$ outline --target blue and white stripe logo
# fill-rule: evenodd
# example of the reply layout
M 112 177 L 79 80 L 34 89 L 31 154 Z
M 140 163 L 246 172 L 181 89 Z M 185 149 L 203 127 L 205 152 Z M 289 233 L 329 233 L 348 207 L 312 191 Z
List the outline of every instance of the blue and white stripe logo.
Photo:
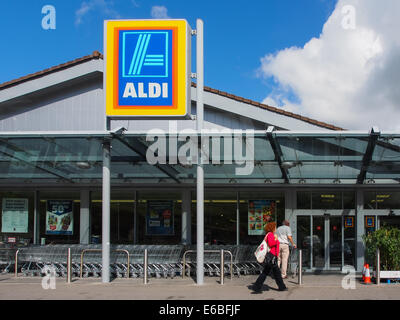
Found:
M 169 33 L 161 31 L 128 31 L 123 32 L 122 41 L 122 77 L 127 78 L 143 77 L 162 78 L 167 78 L 169 70 L 168 66 L 169 44 Z

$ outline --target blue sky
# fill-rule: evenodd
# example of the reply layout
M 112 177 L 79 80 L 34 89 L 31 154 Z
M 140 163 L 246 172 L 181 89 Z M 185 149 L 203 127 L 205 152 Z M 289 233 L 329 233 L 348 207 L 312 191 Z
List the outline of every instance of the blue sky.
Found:
M 158 1 L 146 0 L 20 0 L 8 1 L 2 0 L 0 4 L 0 25 L 2 45 L 0 52 L 0 84 L 7 81 L 90 54 L 96 50 L 103 52 L 103 20 L 116 18 L 127 19 L 150 19 L 153 6 L 164 7 L 169 18 L 185 18 L 194 29 L 197 17 L 203 19 L 205 31 L 205 85 L 261 102 L 277 85 L 272 78 L 258 76 L 262 57 L 293 46 L 302 47 L 313 37 L 319 37 L 323 26 L 335 8 L 336 0 L 250 0 L 246 1 L 210 0 L 195 1 L 185 0 L 163 0 Z M 41 25 L 43 15 L 41 11 L 44 5 L 53 5 L 56 10 L 56 30 L 44 30 Z M 289 98 L 296 101 L 296 96 L 289 94 Z

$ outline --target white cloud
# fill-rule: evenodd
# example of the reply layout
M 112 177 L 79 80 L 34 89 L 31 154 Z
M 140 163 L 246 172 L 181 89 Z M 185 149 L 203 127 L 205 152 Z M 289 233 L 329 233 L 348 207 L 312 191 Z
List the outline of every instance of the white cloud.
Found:
M 167 8 L 164 6 L 153 6 L 151 10 L 151 17 L 155 19 L 169 19 L 168 12 Z
M 89 12 L 94 11 L 100 11 L 103 16 L 104 14 L 105 18 L 113 19 L 117 19 L 121 18 L 120 14 L 114 9 L 113 8 L 113 3 L 112 1 L 102 0 L 90 0 L 86 1 L 83 1 L 80 8 L 75 12 L 75 25 L 79 25 L 83 23 L 84 18 Z
M 398 83 L 400 83 L 400 38 L 397 33 L 400 28 L 400 1 L 396 0 L 377 1 L 373 0 L 339 0 L 334 11 L 325 24 L 319 37 L 311 39 L 301 48 L 293 47 L 282 50 L 277 53 L 264 56 L 261 60 L 261 74 L 265 77 L 273 77 L 277 84 L 275 88 L 264 101 L 304 115 L 349 129 L 369 130 L 375 124 L 382 130 L 400 130 L 400 91 Z M 343 28 L 343 21 L 347 18 L 341 10 L 346 4 L 355 7 L 355 29 Z M 297 102 L 290 98 L 294 94 L 298 97 Z
M 75 16 L 75 24 L 78 25 L 82 23 L 83 21 L 83 17 L 91 10 L 91 6 L 88 3 L 84 2 L 81 4 L 81 8 L 76 11 Z

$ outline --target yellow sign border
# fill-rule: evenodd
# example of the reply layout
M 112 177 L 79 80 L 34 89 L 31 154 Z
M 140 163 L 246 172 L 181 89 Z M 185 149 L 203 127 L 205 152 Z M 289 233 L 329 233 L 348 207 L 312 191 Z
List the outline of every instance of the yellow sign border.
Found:
M 106 116 L 135 117 L 175 117 L 186 116 L 190 109 L 190 36 L 190 27 L 187 21 L 183 20 L 109 20 L 104 22 L 104 50 L 105 54 L 104 58 L 105 62 L 104 78 L 106 112 Z M 119 54 L 115 50 L 115 46 L 117 39 L 115 39 L 115 30 L 119 28 L 129 29 L 133 30 L 147 28 L 173 28 L 177 29 L 178 35 L 176 43 L 177 64 L 176 77 L 174 84 L 177 90 L 175 99 L 177 105 L 173 108 L 167 108 L 164 106 L 150 108 L 145 106 L 142 107 L 136 106 L 132 108 L 127 107 L 121 108 L 115 108 L 115 82 L 119 80 L 115 76 L 116 72 L 114 62 L 114 57 Z

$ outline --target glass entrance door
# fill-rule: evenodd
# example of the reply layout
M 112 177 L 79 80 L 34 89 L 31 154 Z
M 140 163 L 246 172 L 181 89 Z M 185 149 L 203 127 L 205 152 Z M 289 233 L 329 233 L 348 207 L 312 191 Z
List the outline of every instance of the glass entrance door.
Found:
M 325 221 L 324 216 L 313 216 L 312 219 L 312 239 L 311 237 L 312 243 L 312 267 L 318 269 L 323 269 L 325 265 Z
M 355 227 L 354 217 L 349 217 L 326 215 L 316 215 L 312 216 L 297 216 L 297 238 L 298 248 L 303 250 L 303 267 L 314 270 L 339 270 L 345 265 L 354 265 L 354 256 Z
M 342 216 L 330 216 L 329 219 L 329 264 L 330 268 L 341 268 L 343 263 L 343 257 L 342 234 Z

